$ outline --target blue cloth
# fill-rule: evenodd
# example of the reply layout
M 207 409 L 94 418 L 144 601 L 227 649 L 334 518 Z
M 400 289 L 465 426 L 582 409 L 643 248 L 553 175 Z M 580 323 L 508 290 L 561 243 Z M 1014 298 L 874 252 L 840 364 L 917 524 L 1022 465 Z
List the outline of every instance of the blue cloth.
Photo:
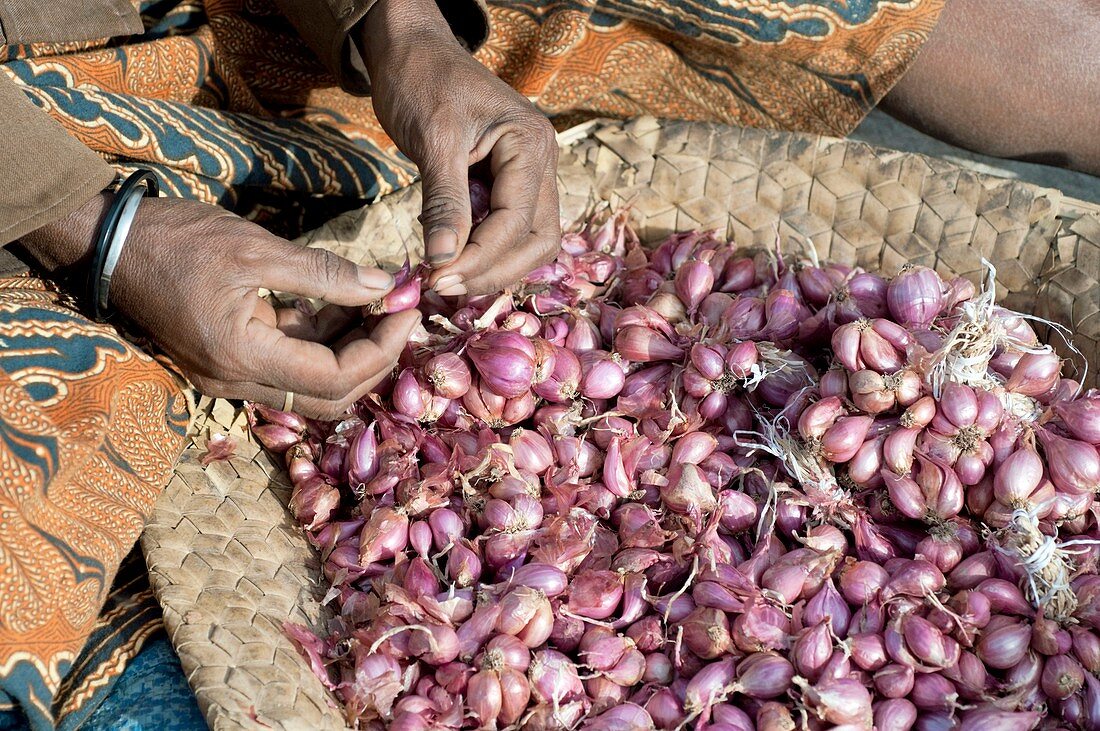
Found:
M 148 643 L 127 667 L 110 694 L 85 724 L 80 727 L 80 731 L 206 731 L 207 726 L 187 682 L 179 660 L 167 638 L 162 635 Z
M 115 682 L 111 691 L 89 718 L 77 728 L 81 731 L 206 731 L 207 726 L 187 682 L 179 660 L 167 638 L 162 634 L 148 641 Z M 17 712 L 0 712 L 0 731 L 30 731 L 24 714 Z
M 7 710 L 0 713 L 0 731 L 24 731 L 29 728 L 26 718 L 22 713 L 18 711 Z

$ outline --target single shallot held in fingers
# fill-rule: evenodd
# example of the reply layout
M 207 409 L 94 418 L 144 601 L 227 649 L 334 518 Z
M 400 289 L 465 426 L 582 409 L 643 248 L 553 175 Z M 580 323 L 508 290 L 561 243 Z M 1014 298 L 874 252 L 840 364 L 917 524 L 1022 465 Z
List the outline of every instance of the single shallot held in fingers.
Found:
M 405 264 L 394 276 L 394 286 L 386 295 L 364 307 L 365 314 L 370 316 L 392 314 L 414 309 L 419 305 L 425 270 L 424 265 L 420 265 L 413 269 L 407 259 Z

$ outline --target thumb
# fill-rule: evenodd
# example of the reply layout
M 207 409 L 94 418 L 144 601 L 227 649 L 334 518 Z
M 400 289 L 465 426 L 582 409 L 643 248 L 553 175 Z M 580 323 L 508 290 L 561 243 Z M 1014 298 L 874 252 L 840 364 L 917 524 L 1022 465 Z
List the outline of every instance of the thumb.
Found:
M 427 262 L 433 266 L 445 265 L 456 258 L 469 238 L 472 220 L 468 178 L 468 157 L 465 153 L 456 154 L 457 150 L 452 149 L 431 155 L 420 167 L 423 187 L 423 209 L 419 219 L 423 227 Z
M 344 306 L 359 306 L 379 298 L 392 289 L 394 282 L 393 276 L 382 270 L 358 265 L 325 249 L 303 247 L 276 238 L 274 249 L 265 256 L 254 257 L 253 267 L 259 286 L 275 291 L 285 292 Z

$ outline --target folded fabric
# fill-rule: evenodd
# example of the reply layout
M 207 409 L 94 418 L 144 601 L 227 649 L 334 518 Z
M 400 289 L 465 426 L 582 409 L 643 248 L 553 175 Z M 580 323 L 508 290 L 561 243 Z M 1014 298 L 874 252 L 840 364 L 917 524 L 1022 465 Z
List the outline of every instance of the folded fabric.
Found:
M 119 563 L 130 549 L 182 445 L 187 416 L 183 398 L 171 374 L 109 329 L 87 322 L 38 279 L 0 279 L 0 710 L 20 706 L 38 730 L 90 712 L 100 697 L 90 690 L 58 693 L 76 662 L 100 690 L 121 673 L 138 645 L 128 641 L 85 662 L 77 658 L 94 627 L 110 627 L 111 610 L 96 624 Z M 70 133 L 125 173 L 139 166 L 157 170 L 166 193 L 222 205 L 290 237 L 327 216 L 410 183 L 417 171 L 392 145 L 366 100 L 345 94 L 269 1 L 142 2 L 144 34 L 128 39 L 71 45 L 0 46 L 0 70 Z M 491 36 L 477 58 L 534 102 L 561 127 L 592 116 L 628 117 L 642 114 L 838 134 L 851 130 L 905 71 L 934 26 L 945 0 L 808 0 L 794 4 L 761 0 L 496 0 L 490 4 Z
M 0 709 L 19 707 L 34 729 L 52 728 L 63 714 L 81 705 L 81 698 L 70 698 L 70 709 L 57 708 L 54 701 L 98 621 L 121 562 L 133 546 L 181 450 L 189 417 L 179 382 L 165 368 L 110 328 L 92 323 L 68 305 L 46 282 L 30 277 L 0 279 Z M 120 653 L 90 659 L 88 668 L 106 668 L 124 661 L 125 647 Z M 127 615 L 132 603 L 104 615 L 107 623 Z
M 207 726 L 189 686 L 179 660 L 165 634 L 159 631 L 132 661 L 114 686 L 112 692 L 81 727 L 81 731 L 206 731 Z

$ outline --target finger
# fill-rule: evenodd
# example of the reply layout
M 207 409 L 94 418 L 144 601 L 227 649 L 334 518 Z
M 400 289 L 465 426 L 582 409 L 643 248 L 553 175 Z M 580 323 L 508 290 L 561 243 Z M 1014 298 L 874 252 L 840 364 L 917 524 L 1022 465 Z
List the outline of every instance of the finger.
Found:
M 251 247 L 244 255 L 243 265 L 255 286 L 323 300 L 330 303 L 348 306 L 360 306 L 381 297 L 393 287 L 394 281 L 392 275 L 377 268 L 359 266 L 344 258 L 324 249 L 302 247 L 276 237 L 271 237 L 268 245 Z
M 214 398 L 236 399 L 259 403 L 280 410 L 285 402 L 286 393 L 275 388 L 252 382 L 230 382 L 208 377 L 194 376 L 192 380 L 193 385 L 203 394 Z M 357 401 L 369 392 L 369 387 L 357 395 L 336 401 L 295 394 L 293 405 L 294 412 L 307 417 L 328 421 L 337 420 Z
M 336 305 L 328 305 L 312 316 L 296 308 L 284 308 L 277 310 L 277 322 L 275 326 L 286 335 L 299 339 L 328 344 L 348 330 L 355 322 L 361 322 L 362 318 L 358 308 L 347 308 Z
M 463 286 L 470 296 L 494 293 L 513 286 L 532 270 L 552 258 L 546 252 L 551 252 L 560 245 L 560 238 L 532 232 L 505 264 L 474 277 Z
M 455 262 L 439 269 L 430 276 L 428 284 L 442 294 L 462 294 L 463 285 L 472 279 L 484 277 L 486 267 L 493 269 L 507 265 L 504 261 L 511 257 L 514 250 L 533 230 L 538 203 L 548 169 L 553 167 L 550 143 L 537 141 L 540 137 L 515 129 L 504 132 L 490 152 L 491 167 L 494 179 L 491 191 L 491 213 L 471 234 L 470 241 Z M 490 259 L 497 254 L 505 258 L 501 260 Z
M 278 389 L 330 400 L 342 399 L 369 381 L 389 371 L 397 361 L 413 329 L 420 320 L 420 314 L 416 309 L 381 318 L 367 337 L 356 339 L 334 350 L 321 344 L 289 337 L 277 330 L 254 325 L 255 319 L 246 327 L 246 338 L 260 355 L 259 359 L 264 365 L 261 376 L 250 379 Z
M 536 267 L 554 258 L 560 248 L 561 238 L 556 183 L 549 176 L 542 187 L 535 226 L 517 246 L 510 250 L 501 251 L 479 246 L 472 242 L 464 256 L 478 256 L 480 261 L 474 262 L 472 268 L 473 274 L 461 286 L 468 294 L 482 294 L 498 291 L 520 280 Z M 441 294 L 453 294 L 454 290 L 446 290 L 441 287 Z
M 433 266 L 441 266 L 453 260 L 458 256 L 469 237 L 472 217 L 468 176 L 469 151 L 458 146 L 438 145 L 438 152 L 433 152 L 420 165 L 424 199 L 420 219 L 425 235 L 426 261 Z

